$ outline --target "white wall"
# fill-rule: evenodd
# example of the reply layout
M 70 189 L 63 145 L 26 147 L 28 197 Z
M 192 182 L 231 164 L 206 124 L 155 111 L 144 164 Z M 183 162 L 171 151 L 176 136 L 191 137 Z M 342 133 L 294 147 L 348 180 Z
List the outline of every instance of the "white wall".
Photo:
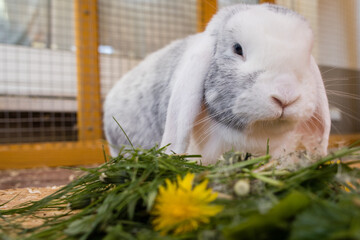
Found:
M 39 49 L 21 46 L 9 45 L 0 44 L 0 110 L 11 110 L 54 111 L 76 111 L 77 107 L 76 102 L 77 89 L 76 74 L 76 57 L 74 52 L 61 50 Z M 140 60 L 121 58 L 120 56 L 100 54 L 100 65 L 101 91 L 103 98 L 115 82 L 124 74 L 137 65 Z

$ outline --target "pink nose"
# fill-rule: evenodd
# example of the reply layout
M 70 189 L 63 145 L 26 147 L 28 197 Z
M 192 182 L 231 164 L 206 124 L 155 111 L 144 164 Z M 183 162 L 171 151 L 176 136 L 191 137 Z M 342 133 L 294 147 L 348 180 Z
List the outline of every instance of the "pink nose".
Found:
M 277 75 L 273 80 L 273 91 L 270 96 L 272 101 L 283 109 L 293 104 L 300 98 L 299 87 L 299 82 L 295 74 L 290 72 L 291 73 L 285 73 Z
M 291 105 L 296 102 L 299 98 L 300 96 L 295 97 L 291 99 L 288 99 L 282 98 L 279 96 L 274 95 L 272 96 L 271 96 L 273 101 L 282 108 L 284 109 L 290 105 Z

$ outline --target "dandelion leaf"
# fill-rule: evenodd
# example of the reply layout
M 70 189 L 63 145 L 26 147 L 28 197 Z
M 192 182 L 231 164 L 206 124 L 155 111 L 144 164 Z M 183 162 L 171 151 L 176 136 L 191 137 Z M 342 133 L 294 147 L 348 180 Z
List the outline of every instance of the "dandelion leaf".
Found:
M 64 232 L 66 235 L 75 237 L 78 236 L 88 233 L 89 229 L 94 227 L 94 224 L 95 216 L 89 215 L 91 216 L 86 216 L 80 219 L 76 220 L 69 225 L 64 231 Z
M 310 203 L 309 198 L 305 194 L 295 191 L 293 191 L 272 208 L 268 212 L 264 214 L 258 214 L 250 216 L 248 219 L 234 227 L 229 228 L 225 230 L 224 234 L 227 239 L 286 239 L 287 234 L 290 221 L 293 218 L 300 212 L 307 208 Z
M 292 225 L 292 232 L 290 238 L 292 240 L 307 240 L 330 239 L 360 239 L 360 206 L 354 205 L 350 197 L 349 199 L 344 199 L 337 203 L 322 200 L 314 204 L 298 216 Z

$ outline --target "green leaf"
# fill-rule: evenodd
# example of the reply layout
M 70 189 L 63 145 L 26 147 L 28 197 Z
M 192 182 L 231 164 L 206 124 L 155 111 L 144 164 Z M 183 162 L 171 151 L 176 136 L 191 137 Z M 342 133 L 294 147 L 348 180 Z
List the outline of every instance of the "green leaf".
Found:
M 355 205 L 347 199 L 346 199 L 336 203 L 324 200 L 317 201 L 308 209 L 299 215 L 293 223 L 292 226 L 292 232 L 290 238 L 292 240 L 307 240 L 330 239 L 360 239 L 360 207 Z
M 131 200 L 128 205 L 127 208 L 128 215 L 130 220 L 133 220 L 136 208 L 136 205 L 138 201 L 138 199 L 133 199 L 135 200 Z
M 104 236 L 104 240 L 117 240 L 121 239 L 126 240 L 134 240 L 136 239 L 133 235 L 129 233 L 124 230 L 122 225 L 120 224 L 117 225 L 112 227 L 107 228 L 107 234 L 105 238 Z
M 251 216 L 247 219 L 241 223 L 233 227 L 225 228 L 224 234 L 227 239 L 284 239 L 287 237 L 287 229 L 289 225 L 289 221 L 297 214 L 305 209 L 310 204 L 310 200 L 305 194 L 295 191 L 293 191 L 272 208 L 265 214 L 256 214 Z
M 85 233 L 88 233 L 89 229 L 92 229 L 94 226 L 95 216 L 91 215 L 90 216 L 86 216 L 80 219 L 76 220 L 69 225 L 64 231 L 65 234 L 69 236 L 75 237 L 81 235 Z
M 149 212 L 152 208 L 155 201 L 157 195 L 157 191 L 152 191 L 148 194 L 147 203 L 147 211 Z

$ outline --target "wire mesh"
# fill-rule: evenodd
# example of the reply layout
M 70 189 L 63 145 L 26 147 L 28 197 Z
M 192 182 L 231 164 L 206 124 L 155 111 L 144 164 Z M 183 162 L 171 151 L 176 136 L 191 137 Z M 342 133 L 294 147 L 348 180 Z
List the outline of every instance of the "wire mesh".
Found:
M 76 76 L 75 59 L 73 51 L 73 24 L 72 1 L 68 0 L 64 1 L 36 0 L 29 1 L 13 0 L 0 0 L 0 7 L 0 132 L 0 143 L 16 143 L 77 140 L 76 121 Z
M 153 1 L 141 0 L 135 1 L 129 0 L 115 1 L 99 0 L 99 27 L 101 55 L 101 90 L 103 98 L 113 85 L 123 75 L 141 61 L 144 57 L 166 45 L 172 41 L 196 33 L 197 15 L 196 0 L 177 1 L 175 0 L 151 0 Z
M 94 100 L 97 88 L 93 86 L 95 77 L 92 71 L 95 66 L 89 64 L 87 60 L 82 61 L 80 68 L 84 68 L 87 80 L 79 84 L 79 67 L 79 62 L 76 58 L 76 48 L 86 52 L 92 49 L 83 49 L 84 45 L 75 46 L 75 35 L 74 2 L 70 0 L 63 1 L 41 0 L 23 1 L 0 0 L 0 52 L 1 87 L 0 120 L 0 143 L 15 143 L 65 141 L 74 141 L 80 139 L 84 132 L 93 131 L 97 127 L 94 118 L 99 118 L 100 108 Z M 155 0 L 151 1 L 132 1 L 128 0 L 118 1 L 105 1 L 99 0 L 97 4 L 97 14 L 99 37 L 99 57 L 101 85 L 101 96 L 104 97 L 114 83 L 147 55 L 174 40 L 192 34 L 196 32 L 196 0 L 178 1 Z M 85 29 L 85 23 L 81 23 L 82 31 L 94 31 L 94 28 Z M 84 114 L 86 119 L 79 122 L 79 113 Z M 78 104 L 84 99 L 78 95 L 85 95 L 86 103 Z M 88 54 L 89 60 L 94 57 Z M 86 39 L 90 42 L 95 39 Z M 87 11 L 88 15 L 94 14 Z

